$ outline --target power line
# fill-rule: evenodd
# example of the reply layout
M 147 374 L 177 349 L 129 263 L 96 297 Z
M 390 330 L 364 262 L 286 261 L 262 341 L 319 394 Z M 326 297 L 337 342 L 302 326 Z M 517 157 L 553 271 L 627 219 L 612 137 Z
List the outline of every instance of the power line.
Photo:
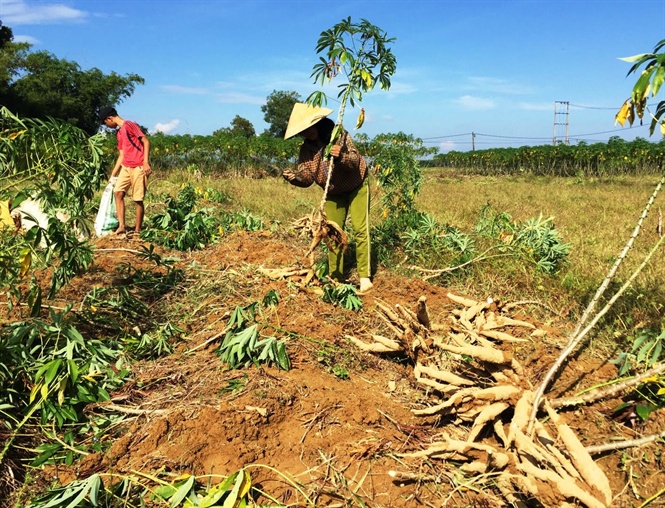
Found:
M 571 102 L 570 106 L 573 107 L 581 109 L 600 110 L 610 110 L 617 111 L 617 107 L 609 107 L 589 106 L 572 104 Z M 653 107 L 658 105 L 656 104 L 650 104 L 652 105 L 647 105 L 647 107 Z
M 557 126 L 561 125 L 565 125 L 565 144 L 570 144 L 570 138 L 578 142 L 582 141 L 589 142 L 601 142 L 601 140 L 589 139 L 583 139 L 593 136 L 603 135 L 617 133 L 624 133 L 632 129 L 637 129 L 645 127 L 642 122 L 638 125 L 625 128 L 571 135 L 568 132 L 568 108 L 571 107 L 579 109 L 594 110 L 609 110 L 616 111 L 617 107 L 610 107 L 572 104 L 567 101 L 555 101 L 555 108 L 554 133 L 553 144 L 557 145 Z M 472 132 L 439 136 L 434 136 L 420 139 L 425 144 L 436 144 L 457 138 L 471 136 L 470 142 L 460 141 L 455 141 L 456 144 L 465 145 L 470 145 L 475 149 L 476 143 L 481 145 L 490 143 L 476 140 L 477 136 L 497 139 L 516 140 L 521 140 L 528 144 L 528 142 L 536 142 L 543 144 L 553 138 L 520 136 L 509 136 L 490 134 Z M 564 117 L 565 122 L 560 122 L 560 116 Z M 561 110 L 565 105 L 565 111 Z
M 580 109 L 599 110 L 611 110 L 615 111 L 619 110 L 615 107 L 607 107 L 589 106 L 570 104 L 570 106 L 576 108 Z
M 551 138 L 547 137 L 510 136 L 491 134 L 479 133 L 474 131 L 465 133 L 430 137 L 421 139 L 424 143 L 429 144 L 435 143 L 449 139 L 468 136 L 479 136 L 496 139 L 535 141 L 551 142 Z M 569 135 L 569 139 L 575 139 L 579 141 L 591 136 L 624 132 L 631 130 L 647 127 L 646 125 L 638 125 L 619 129 L 580 134 Z M 489 142 L 476 141 L 476 144 L 489 144 Z M 471 144 L 472 140 L 467 142 L 462 141 L 457 143 L 466 144 Z
M 425 140 L 430 140 L 444 138 L 451 138 L 456 137 L 469 136 L 473 134 L 472 132 L 468 132 L 468 133 L 457 134 L 441 136 L 438 136 L 426 138 L 420 138 L 424 141 Z

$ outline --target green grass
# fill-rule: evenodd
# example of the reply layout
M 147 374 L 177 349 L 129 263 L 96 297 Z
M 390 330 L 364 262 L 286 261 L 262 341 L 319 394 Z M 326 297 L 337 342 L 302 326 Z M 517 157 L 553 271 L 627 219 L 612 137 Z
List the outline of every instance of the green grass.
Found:
M 514 288 L 524 292 L 526 298 L 538 297 L 556 308 L 577 310 L 583 307 L 601 282 L 630 237 L 645 206 L 661 176 L 625 177 L 608 180 L 584 180 L 576 178 L 493 177 L 456 177 L 442 169 L 427 171 L 427 179 L 419 200 L 419 207 L 443 221 L 467 231 L 473 226 L 481 206 L 489 202 L 495 211 L 503 211 L 520 221 L 543 214 L 545 218 L 551 216 L 564 241 L 572 245 L 568 266 L 554 277 L 540 278 L 532 276 L 509 263 L 503 265 L 505 272 L 501 274 L 486 271 L 480 278 L 489 278 L 493 284 L 471 281 L 483 287 L 494 286 L 502 293 L 519 298 Z M 659 282 L 665 277 L 665 269 L 660 261 L 663 257 L 656 254 L 651 264 L 637 279 L 632 289 L 618 302 L 605 332 L 619 335 L 635 326 L 655 324 L 660 318 L 664 293 Z M 665 196 L 659 194 L 642 228 L 641 233 L 618 273 L 618 280 L 625 281 L 658 239 L 656 230 L 659 211 L 664 205 Z

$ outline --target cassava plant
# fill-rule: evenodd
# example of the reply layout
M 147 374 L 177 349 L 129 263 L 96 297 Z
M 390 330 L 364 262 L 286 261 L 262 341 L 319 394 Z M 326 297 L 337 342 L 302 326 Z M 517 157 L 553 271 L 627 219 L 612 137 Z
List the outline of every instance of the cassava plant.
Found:
M 654 133 L 657 125 L 659 125 L 661 134 L 665 137 L 665 124 L 662 120 L 665 110 L 665 100 L 660 101 L 657 105 L 655 113 L 651 113 L 647 105 L 648 98 L 657 96 L 665 80 L 665 38 L 656 44 L 652 52 L 626 57 L 620 59 L 633 64 L 628 72 L 627 76 L 637 72 L 643 68 L 632 90 L 631 95 L 624 103 L 615 117 L 615 122 L 624 125 L 627 120 L 631 126 L 636 118 L 643 119 L 645 112 L 649 112 L 651 117 L 650 134 Z
M 661 236 L 638 266 L 615 293 L 607 299 L 605 304 L 600 310 L 596 310 L 610 284 L 614 281 L 621 265 L 628 255 L 657 196 L 665 183 L 665 178 L 661 178 L 638 219 L 632 234 L 585 309 L 561 354 L 547 372 L 534 395 L 529 422 L 529 430 L 533 429 L 538 411 L 544 403 L 545 394 L 553 380 L 572 353 L 583 345 L 588 335 L 598 322 L 631 285 L 640 273 L 649 263 L 664 241 L 665 237 Z M 661 52 L 665 46 L 665 40 L 661 40 L 655 47 L 652 53 L 638 55 L 623 59 L 633 64 L 627 75 L 632 74 L 644 66 L 643 70 L 632 89 L 631 97 L 626 101 L 615 117 L 617 122 L 623 124 L 627 121 L 632 124 L 636 116 L 642 119 L 645 112 L 649 95 L 654 96 L 660 91 L 665 78 L 665 53 Z M 665 134 L 665 128 L 661 122 L 661 118 L 665 113 L 665 101 L 660 101 L 656 113 L 652 115 L 651 134 L 657 124 L 661 123 L 661 132 Z M 632 388 L 630 382 L 625 381 L 619 384 L 624 391 Z M 655 368 L 664 367 L 661 361 Z M 615 449 L 621 447 L 621 444 L 615 444 Z
M 316 52 L 322 55 L 319 63 L 314 66 L 311 76 L 318 83 L 322 85 L 330 84 L 340 76 L 346 77 L 346 82 L 338 85 L 338 97 L 340 105 L 337 120 L 324 156 L 325 163 L 332 168 L 329 172 L 318 212 L 318 217 L 312 218 L 314 239 L 309 252 L 324 238 L 335 238 L 335 225 L 327 221 L 324 209 L 333 168 L 330 153 L 332 147 L 343 129 L 343 123 L 347 102 L 353 107 L 361 102 L 364 94 L 373 90 L 378 83 L 381 89 L 388 90 L 391 84 L 390 79 L 396 69 L 396 59 L 390 48 L 394 38 L 389 38 L 383 30 L 364 19 L 356 23 L 348 17 L 328 30 L 322 32 L 316 46 Z M 327 103 L 327 95 L 322 91 L 314 91 L 306 101 L 313 106 L 320 106 Z M 365 110 L 361 108 L 355 128 L 359 128 L 364 124 Z M 338 234 L 339 239 L 344 242 L 344 234 Z
M 316 64 L 311 75 L 317 83 L 324 85 L 330 83 L 342 73 L 348 81 L 339 85 L 340 108 L 338 113 L 337 130 L 332 134 L 338 133 L 342 127 L 347 101 L 353 107 L 357 102 L 361 102 L 364 94 L 374 89 L 377 82 L 382 90 L 388 90 L 391 84 L 390 79 L 396 69 L 396 60 L 389 46 L 395 39 L 389 38 L 383 30 L 363 19 L 358 23 L 353 23 L 349 17 L 328 30 L 322 32 L 316 46 L 316 52 L 325 55 L 320 57 L 320 63 Z M 315 106 L 327 104 L 327 95 L 321 91 L 315 91 L 308 97 L 307 102 Z M 359 129 L 364 121 L 364 111 L 362 108 L 356 125 Z
M 83 231 L 90 231 L 87 206 L 104 179 L 101 161 L 103 138 L 99 135 L 90 137 L 83 131 L 65 122 L 54 120 L 21 119 L 5 108 L 0 108 L 0 200 L 9 200 L 15 207 L 28 197 L 39 201 L 50 222 L 47 228 L 33 227 L 24 238 L 25 242 L 16 257 L 16 244 L 12 243 L 7 251 L 4 242 L 0 248 L 0 257 L 7 261 L 6 270 L 0 272 L 0 287 L 10 297 L 6 300 L 10 305 L 30 297 L 33 309 L 38 310 L 42 291 L 32 283 L 23 294 L 18 288 L 16 274 L 23 280 L 37 267 L 52 266 L 53 270 L 49 294 L 51 298 L 73 277 L 91 265 L 93 256 L 87 242 L 78 239 L 75 232 L 77 228 Z M 65 224 L 55 218 L 58 210 L 70 217 Z M 50 248 L 46 250 L 39 248 L 44 244 Z
M 202 207 L 198 204 L 203 200 L 212 203 L 218 203 L 228 200 L 226 196 L 212 189 L 203 189 L 187 183 L 183 185 L 176 197 L 165 194 L 166 210 L 149 218 L 148 222 L 150 227 L 142 233 L 142 238 L 160 245 L 183 251 L 202 249 L 214 242 L 228 231 L 240 229 L 250 231 L 257 231 L 264 227 L 264 221 L 245 210 L 230 212 L 213 207 Z
M 384 262 L 401 243 L 400 236 L 406 230 L 418 227 L 421 217 L 416 205 L 416 201 L 424 180 L 418 160 L 432 154 L 436 149 L 424 147 L 421 140 L 401 132 L 393 134 L 380 134 L 370 141 L 366 135 L 359 135 L 358 145 L 372 162 L 372 170 L 380 189 L 381 222 L 372 230 L 373 244 L 379 259 Z
M 323 289 L 323 300 L 328 303 L 337 304 L 341 305 L 345 309 L 356 311 L 362 309 L 362 301 L 358 296 L 355 287 L 349 284 L 326 284 Z
M 273 327 L 257 320 L 257 315 L 262 317 L 262 308 L 260 302 L 256 301 L 244 307 L 236 307 L 232 313 L 225 328 L 225 336 L 216 352 L 222 361 L 228 364 L 231 369 L 247 367 L 253 363 L 257 365 L 262 363 L 275 364 L 279 369 L 290 370 L 291 364 L 285 348 L 285 342 L 274 337 L 262 334 L 263 329 L 267 327 Z M 277 303 L 278 299 L 276 294 L 267 295 L 263 300 L 263 307 L 273 308 Z
M 296 494 L 299 506 L 313 507 L 316 503 L 310 499 L 300 485 L 285 474 L 269 466 L 258 464 L 251 464 L 223 478 L 217 475 L 208 475 L 196 476 L 187 474 L 176 476 L 161 473 L 156 475 L 134 472 L 130 475 L 107 473 L 94 474 L 86 478 L 75 480 L 65 486 L 52 490 L 29 504 L 27 508 L 68 508 L 78 506 L 104 506 L 110 508 L 132 508 L 141 506 L 153 506 L 157 508 L 199 508 L 265 506 L 285 506 L 263 490 L 260 484 L 253 484 L 250 473 L 251 469 L 263 469 L 291 487 Z M 255 500 L 262 497 L 263 503 L 259 505 Z

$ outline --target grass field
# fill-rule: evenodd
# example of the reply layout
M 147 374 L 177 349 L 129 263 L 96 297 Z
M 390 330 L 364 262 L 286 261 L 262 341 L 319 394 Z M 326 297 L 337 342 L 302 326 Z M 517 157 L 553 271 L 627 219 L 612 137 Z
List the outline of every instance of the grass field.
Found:
M 426 169 L 425 181 L 418 199 L 419 209 L 464 232 L 470 232 L 477 220 L 482 206 L 490 203 L 493 210 L 510 214 L 515 221 L 522 221 L 540 216 L 552 218 L 564 241 L 572 245 L 568 264 L 554 275 L 541 275 L 509 258 L 478 262 L 462 276 L 443 278 L 437 282 L 478 298 L 492 297 L 507 300 L 535 300 L 553 308 L 574 321 L 598 287 L 631 235 L 644 208 L 659 181 L 659 176 L 625 177 L 605 180 L 572 178 L 498 177 L 456 176 L 443 168 Z M 196 184 L 225 192 L 232 198 L 234 207 L 247 209 L 269 221 L 289 222 L 310 212 L 320 203 L 321 190 L 315 186 L 305 189 L 296 188 L 277 178 L 250 179 L 242 178 L 204 178 Z M 619 301 L 599 332 L 599 336 L 616 338 L 630 335 L 638 327 L 659 327 L 664 293 L 660 286 L 665 274 L 661 256 L 658 252 L 630 289 Z M 660 209 L 665 207 L 665 198 L 659 194 L 628 257 L 618 272 L 618 281 L 610 286 L 608 297 L 625 280 L 658 240 L 657 223 Z M 153 183 L 153 200 L 161 192 L 174 193 L 189 177 L 184 173 L 175 173 Z M 379 221 L 378 206 L 373 206 L 373 220 Z M 378 190 L 374 189 L 374 205 L 378 204 Z

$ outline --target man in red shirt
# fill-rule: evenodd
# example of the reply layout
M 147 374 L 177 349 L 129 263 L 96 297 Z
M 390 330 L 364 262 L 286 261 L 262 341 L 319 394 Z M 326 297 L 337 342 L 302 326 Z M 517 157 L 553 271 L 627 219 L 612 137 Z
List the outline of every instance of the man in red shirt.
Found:
M 116 134 L 117 138 L 119 155 L 111 174 L 111 178 L 117 177 L 114 189 L 117 216 L 119 224 L 116 234 L 123 234 L 127 233 L 125 222 L 125 208 L 124 199 L 127 191 L 131 189 L 131 195 L 136 207 L 136 221 L 134 230 L 137 234 L 141 232 L 145 210 L 143 202 L 147 187 L 147 179 L 151 172 L 151 167 L 149 162 L 150 142 L 137 124 L 131 121 L 122 119 L 113 107 L 103 107 L 99 114 L 100 123 L 112 129 L 118 129 Z

